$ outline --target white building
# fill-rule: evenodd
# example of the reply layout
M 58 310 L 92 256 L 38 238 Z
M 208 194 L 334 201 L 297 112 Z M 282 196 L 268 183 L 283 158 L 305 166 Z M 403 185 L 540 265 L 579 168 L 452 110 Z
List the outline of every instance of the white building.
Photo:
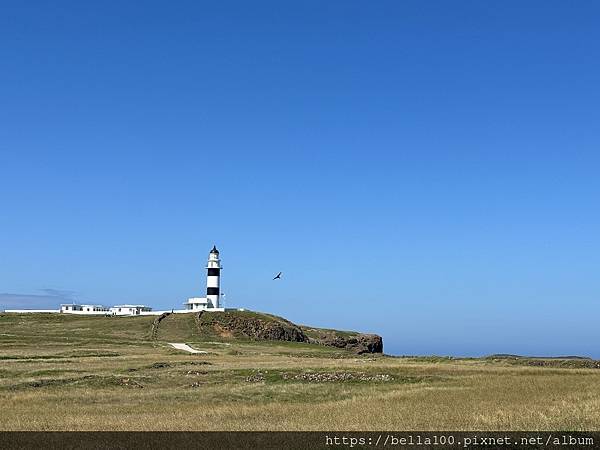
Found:
M 152 312 L 152 308 L 148 307 L 144 305 L 130 305 L 124 304 L 126 305 L 116 305 L 110 308 L 110 314 L 115 315 L 123 316 L 124 315 L 139 315 L 143 313 L 148 313 Z
M 62 313 L 78 314 L 93 315 L 105 315 L 109 313 L 109 308 L 102 305 L 92 305 L 84 304 L 80 305 L 73 303 L 69 304 L 61 304 L 59 312 Z
M 198 297 L 193 297 L 188 299 L 188 301 L 184 303 L 185 309 L 187 312 L 204 310 L 208 309 L 209 302 L 206 298 Z

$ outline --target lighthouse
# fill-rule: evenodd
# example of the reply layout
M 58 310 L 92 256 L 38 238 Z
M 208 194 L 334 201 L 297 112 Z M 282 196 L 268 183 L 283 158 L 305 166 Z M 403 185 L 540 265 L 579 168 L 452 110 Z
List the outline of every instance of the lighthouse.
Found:
M 189 312 L 200 311 L 224 311 L 225 309 L 220 306 L 220 280 L 221 262 L 219 256 L 219 252 L 214 245 L 211 251 L 210 251 L 206 268 L 207 269 L 206 290 L 206 297 L 191 297 L 185 304 L 185 311 Z
M 220 290 L 220 277 L 221 265 L 219 257 L 219 252 L 214 245 L 211 251 L 210 251 L 206 269 L 207 269 L 207 288 L 206 297 L 208 305 L 206 306 L 209 308 L 219 308 Z

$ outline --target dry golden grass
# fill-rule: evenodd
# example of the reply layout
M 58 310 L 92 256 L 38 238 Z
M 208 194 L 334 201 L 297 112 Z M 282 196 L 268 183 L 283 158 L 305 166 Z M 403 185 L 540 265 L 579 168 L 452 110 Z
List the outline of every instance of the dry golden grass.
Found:
M 145 335 L 148 324 L 144 321 L 127 323 L 123 318 L 103 330 L 105 323 L 80 321 L 32 325 L 32 319 L 0 319 L 0 376 L 0 430 L 383 430 L 546 430 L 550 429 L 597 430 L 600 426 L 600 369 L 586 369 L 527 367 L 483 360 L 435 360 L 364 356 L 359 357 L 332 349 L 305 344 L 232 342 L 227 345 L 196 340 L 187 343 L 212 352 L 207 355 L 190 355 L 170 348 L 162 341 L 152 341 Z M 310 382 L 286 379 L 282 374 L 300 374 L 306 372 L 343 373 L 392 376 L 392 381 Z M 247 381 L 248 377 L 260 373 L 265 381 Z M 114 332 L 125 325 L 129 327 L 121 333 Z M 58 324 L 64 328 L 62 333 L 54 329 Z

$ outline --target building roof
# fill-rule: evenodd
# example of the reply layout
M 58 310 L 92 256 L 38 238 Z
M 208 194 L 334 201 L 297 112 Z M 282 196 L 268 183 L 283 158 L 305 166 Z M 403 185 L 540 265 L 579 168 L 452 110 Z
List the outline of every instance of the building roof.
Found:
M 214 253 L 219 254 L 219 252 L 216 247 L 216 245 L 214 245 L 212 251 L 211 249 L 210 253 Z
M 145 305 L 137 305 L 125 304 L 123 305 L 116 305 L 112 307 L 115 308 L 120 308 L 118 307 L 124 308 L 122 307 L 129 308 L 147 308 L 147 306 Z
M 69 303 L 63 303 L 59 305 L 62 306 L 66 306 L 91 307 L 101 307 L 106 308 L 106 306 L 98 304 L 87 304 Z

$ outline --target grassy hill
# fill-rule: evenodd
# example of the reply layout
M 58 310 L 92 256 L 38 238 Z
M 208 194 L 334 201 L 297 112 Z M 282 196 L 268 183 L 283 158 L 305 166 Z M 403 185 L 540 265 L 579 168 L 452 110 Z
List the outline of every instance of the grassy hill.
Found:
M 122 317 L 116 316 L 92 316 L 61 314 L 0 314 L 0 329 L 4 330 L 8 342 L 27 342 L 38 339 L 40 335 L 46 336 L 51 342 L 61 341 L 66 344 L 93 342 L 105 343 L 116 342 L 142 343 L 149 344 L 156 341 L 174 342 L 246 340 L 285 341 L 323 345 L 360 352 L 381 352 L 381 348 L 370 349 L 358 345 L 359 337 L 366 336 L 356 332 L 343 332 L 298 326 L 283 318 L 268 314 L 250 311 L 229 311 L 217 313 L 185 314 L 166 314 L 159 316 Z
M 92 317 L 44 314 L 27 315 L 0 314 L 0 402 L 3 406 L 0 430 L 355 430 L 408 429 L 499 430 L 544 429 L 590 430 L 600 428 L 600 371 L 591 365 L 557 364 L 547 366 L 524 359 L 498 357 L 475 359 L 420 357 L 395 358 L 376 353 L 358 354 L 344 347 L 311 344 L 324 337 L 358 339 L 361 334 L 294 325 L 282 318 L 246 311 L 241 314 L 168 315 L 155 328 L 156 317 Z M 183 342 L 209 353 L 193 354 L 173 349 L 167 342 Z M 290 340 L 269 340 L 270 333 L 282 333 Z M 294 341 L 303 335 L 308 341 Z

